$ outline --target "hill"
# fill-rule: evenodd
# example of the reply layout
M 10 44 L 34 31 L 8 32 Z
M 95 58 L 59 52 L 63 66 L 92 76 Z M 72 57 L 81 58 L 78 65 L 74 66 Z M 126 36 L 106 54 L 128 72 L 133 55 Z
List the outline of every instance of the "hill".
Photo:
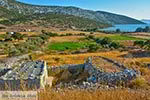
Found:
M 42 26 L 46 27 L 50 26 L 58 28 L 81 28 L 79 29 L 84 28 L 101 28 L 110 26 L 109 24 L 101 22 L 97 22 L 97 21 L 86 18 L 70 15 L 67 15 L 55 13 L 47 13 L 39 14 L 41 13 L 27 14 L 23 14 L 16 12 L 12 10 L 9 10 L 3 7 L 0 7 L 0 24 L 8 26 L 17 25 L 19 24 L 37 26 Z
M 0 0 L 0 6 L 4 7 L 10 10 L 17 12 L 21 14 L 25 14 L 23 15 L 30 14 L 28 15 L 39 13 L 37 14 L 46 13 L 44 14 L 51 13 L 67 15 L 74 15 L 74 16 L 86 18 L 94 20 L 102 23 L 113 24 L 145 24 L 142 22 L 137 20 L 126 16 L 114 14 L 106 12 L 101 11 L 97 11 L 87 10 L 75 7 L 70 7 L 72 6 L 67 7 L 61 6 L 46 6 L 34 5 L 22 3 L 14 0 Z

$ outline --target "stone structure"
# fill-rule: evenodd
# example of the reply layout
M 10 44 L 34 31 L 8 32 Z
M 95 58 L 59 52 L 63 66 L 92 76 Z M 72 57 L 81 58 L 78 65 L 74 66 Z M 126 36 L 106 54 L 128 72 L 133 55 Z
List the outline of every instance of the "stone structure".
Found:
M 46 83 L 46 78 L 48 77 L 47 70 L 46 62 L 42 61 L 29 61 L 25 63 L 24 63 L 19 67 L 17 67 L 13 69 L 1 69 L 0 72 L 0 90 L 18 90 L 23 89 L 21 90 L 26 89 L 31 90 L 35 89 L 44 88 Z
M 58 69 L 62 71 L 59 72 L 65 72 L 60 74 L 62 75 L 58 77 L 59 81 L 57 85 L 56 83 L 56 88 L 64 87 L 69 88 L 79 88 L 84 89 L 95 88 L 97 89 L 102 86 L 116 87 L 121 85 L 121 86 L 125 85 L 132 80 L 140 76 L 140 73 L 134 70 L 128 68 L 122 65 L 120 65 L 121 68 L 119 72 L 106 72 L 101 69 L 98 68 L 92 64 L 92 60 L 93 59 L 89 58 L 88 59 L 84 64 L 74 65 L 67 65 L 60 67 L 52 68 L 53 72 L 54 71 Z M 115 64 L 119 65 L 116 61 Z M 111 62 L 114 63 L 114 61 Z

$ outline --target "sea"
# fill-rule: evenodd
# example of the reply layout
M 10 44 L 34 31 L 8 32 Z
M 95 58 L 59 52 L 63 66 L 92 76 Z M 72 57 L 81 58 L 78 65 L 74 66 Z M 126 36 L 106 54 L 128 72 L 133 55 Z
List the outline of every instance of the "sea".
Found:
M 99 29 L 102 31 L 107 31 L 111 32 L 112 31 L 116 31 L 116 29 L 120 29 L 121 32 L 135 32 L 137 28 L 142 27 L 140 28 L 145 28 L 146 26 L 150 26 L 150 24 L 118 24 L 120 25 L 115 25 L 112 27 L 105 28 L 103 29 Z

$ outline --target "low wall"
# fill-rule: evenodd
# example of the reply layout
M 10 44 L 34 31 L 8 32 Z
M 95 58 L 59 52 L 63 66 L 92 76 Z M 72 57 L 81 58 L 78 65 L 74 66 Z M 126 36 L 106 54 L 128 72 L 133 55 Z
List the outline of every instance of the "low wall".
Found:
M 0 90 L 14 90 L 12 91 L 17 90 L 30 90 L 39 89 L 41 87 L 40 80 L 41 79 L 34 79 L 20 80 L 6 80 L 0 79 Z

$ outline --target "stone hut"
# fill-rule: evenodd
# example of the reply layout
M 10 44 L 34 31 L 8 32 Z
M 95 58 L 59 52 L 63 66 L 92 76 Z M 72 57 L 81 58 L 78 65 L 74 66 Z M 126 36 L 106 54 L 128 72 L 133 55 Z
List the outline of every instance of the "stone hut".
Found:
M 3 69 L 0 70 L 0 90 L 27 90 L 25 89 L 32 90 L 37 89 L 44 88 L 46 83 L 46 78 L 48 77 L 47 70 L 46 62 L 42 61 L 30 61 L 25 63 L 24 63 L 19 67 L 17 67 L 11 70 Z

